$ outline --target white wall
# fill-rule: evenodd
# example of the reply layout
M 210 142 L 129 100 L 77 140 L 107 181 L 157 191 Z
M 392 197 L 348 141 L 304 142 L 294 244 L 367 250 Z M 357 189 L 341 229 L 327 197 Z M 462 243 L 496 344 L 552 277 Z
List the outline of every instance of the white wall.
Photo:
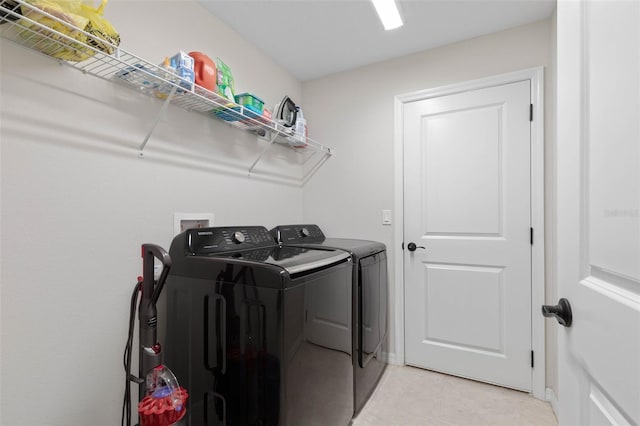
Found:
M 129 298 L 137 276 L 141 274 L 140 243 L 153 242 L 168 248 L 172 238 L 174 212 L 214 212 L 216 225 L 255 224 L 268 226 L 302 221 L 302 187 L 246 177 L 246 170 L 263 146 L 256 138 L 208 118 L 171 107 L 146 147 L 144 160 L 137 157 L 137 149 L 162 103 L 76 71 L 2 40 L 0 157 L 1 185 L 1 391 L 0 424 L 5 425 L 119 425 L 124 377 L 121 358 L 126 337 Z M 264 98 L 270 107 L 286 94 L 301 99 L 301 84 L 196 3 L 189 1 L 135 1 L 111 0 L 105 14 L 122 34 L 122 47 L 156 63 L 180 49 L 201 51 L 212 57 L 221 56 L 234 70 L 237 91 L 250 91 Z M 271 168 L 291 172 L 291 150 L 277 147 L 267 162 Z
M 537 66 L 545 66 L 545 79 L 556 72 L 551 68 L 552 46 L 555 42 L 552 36 L 552 19 L 473 39 L 303 83 L 304 109 L 310 136 L 336 147 L 336 154 L 304 188 L 304 216 L 306 221 L 319 223 L 328 235 L 379 240 L 388 245 L 391 287 L 402 283 L 394 283 L 393 258 L 401 255 L 400 248 L 394 246 L 394 233 L 391 226 L 382 226 L 381 209 L 393 209 L 394 202 L 394 97 L 398 95 Z M 551 103 L 553 84 L 545 84 L 545 105 L 546 117 L 545 144 L 547 167 L 553 163 L 550 156 L 555 150 L 553 133 L 549 131 L 553 116 Z M 549 264 L 546 273 L 548 294 L 554 285 Z M 546 247 L 553 244 L 552 226 L 546 228 Z M 553 212 L 553 199 L 547 193 L 546 206 L 547 212 Z M 389 351 L 395 352 L 392 322 Z M 555 377 L 547 376 L 547 385 L 555 386 Z M 555 340 L 546 342 L 554 354 Z M 391 305 L 395 303 L 391 289 Z M 548 191 L 552 182 L 546 181 Z

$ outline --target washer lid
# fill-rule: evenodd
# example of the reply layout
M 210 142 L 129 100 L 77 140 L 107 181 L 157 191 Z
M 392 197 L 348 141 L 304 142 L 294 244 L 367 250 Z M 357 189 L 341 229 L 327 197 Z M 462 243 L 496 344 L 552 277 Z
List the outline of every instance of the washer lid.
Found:
M 329 266 L 346 261 L 350 258 L 350 254 L 344 251 L 333 249 L 278 246 L 268 247 L 215 254 L 214 256 L 220 258 L 227 258 L 252 262 L 268 264 L 280 267 L 287 271 L 291 275 L 296 275 L 314 270 L 323 269 Z
M 385 244 L 380 242 L 367 240 L 335 238 L 327 238 L 320 243 L 309 244 L 309 247 L 313 247 L 330 248 L 344 250 L 350 253 L 355 257 L 361 258 L 387 250 Z

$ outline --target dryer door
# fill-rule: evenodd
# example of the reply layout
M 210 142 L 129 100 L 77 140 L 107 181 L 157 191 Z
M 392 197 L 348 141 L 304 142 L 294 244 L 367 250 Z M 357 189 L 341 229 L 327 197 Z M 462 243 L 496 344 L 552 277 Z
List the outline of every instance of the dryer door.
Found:
M 357 310 L 357 328 L 358 362 L 360 367 L 364 368 L 380 347 L 382 338 L 384 334 L 386 319 L 381 317 L 382 312 L 381 305 L 383 301 L 383 296 L 381 293 L 381 258 L 382 252 L 374 255 L 360 259 L 358 267 Z

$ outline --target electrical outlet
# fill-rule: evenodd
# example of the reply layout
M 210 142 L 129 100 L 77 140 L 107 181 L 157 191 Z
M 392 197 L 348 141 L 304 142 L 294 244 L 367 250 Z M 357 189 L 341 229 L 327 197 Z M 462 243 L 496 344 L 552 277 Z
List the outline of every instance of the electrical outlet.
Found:
M 213 226 L 214 220 L 214 214 L 210 213 L 174 213 L 174 236 L 188 229 L 197 228 L 203 228 Z

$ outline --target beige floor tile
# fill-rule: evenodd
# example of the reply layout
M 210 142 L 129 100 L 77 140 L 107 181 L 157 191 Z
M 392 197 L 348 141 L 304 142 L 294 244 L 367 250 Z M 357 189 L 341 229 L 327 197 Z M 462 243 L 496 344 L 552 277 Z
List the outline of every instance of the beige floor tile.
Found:
M 511 426 L 557 426 L 557 421 L 549 403 L 536 399 L 525 393 L 487 384 L 411 367 L 389 366 L 378 387 L 365 407 L 353 422 L 353 426 L 416 426 L 431 425 L 454 426 L 498 425 Z

